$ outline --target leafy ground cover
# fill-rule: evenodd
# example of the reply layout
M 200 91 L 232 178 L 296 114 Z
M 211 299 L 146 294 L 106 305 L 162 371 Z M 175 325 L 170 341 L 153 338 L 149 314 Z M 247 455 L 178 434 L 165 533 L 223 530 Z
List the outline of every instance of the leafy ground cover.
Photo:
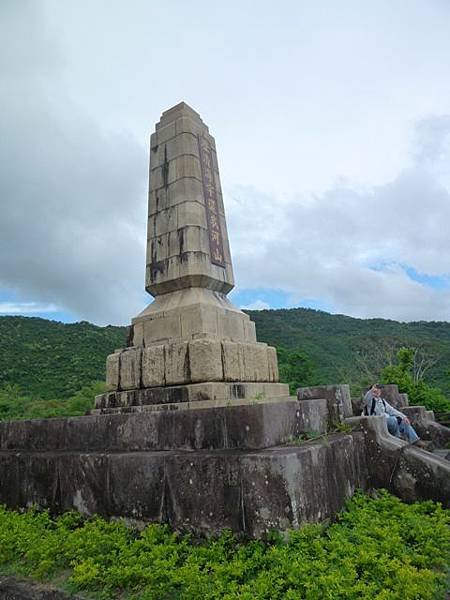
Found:
M 0 390 L 0 420 L 8 420 L 39 419 L 43 418 L 77 416 L 84 415 L 87 411 L 93 408 L 95 395 L 103 393 L 106 389 L 104 382 L 95 382 L 91 384 L 84 386 L 70 398 L 58 399 L 44 399 L 23 395 L 17 385 L 8 385 Z
M 268 541 L 239 541 L 227 530 L 217 539 L 200 541 L 172 532 L 166 526 L 150 525 L 140 532 L 126 526 L 122 521 L 109 522 L 97 517 L 87 521 L 74 512 L 53 519 L 46 513 L 32 511 L 20 513 L 0 508 L 0 568 L 3 574 L 20 575 L 43 581 L 56 581 L 70 591 L 82 591 L 98 598 L 138 598 L 142 600 L 277 599 L 297 600 L 352 599 L 391 600 L 431 600 L 445 597 L 450 553 L 450 512 L 432 501 L 407 505 L 382 490 L 374 498 L 357 493 L 332 525 L 310 525 L 289 533 L 287 540 L 275 535 Z

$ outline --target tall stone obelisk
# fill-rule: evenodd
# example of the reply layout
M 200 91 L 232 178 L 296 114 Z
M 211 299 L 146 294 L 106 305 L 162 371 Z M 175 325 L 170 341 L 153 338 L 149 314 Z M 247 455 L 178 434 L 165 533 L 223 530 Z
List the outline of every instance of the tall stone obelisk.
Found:
M 234 287 L 234 282 L 215 143 L 198 113 L 183 102 L 163 113 L 150 142 L 150 170 L 146 281 L 146 290 L 156 298 L 132 323 L 128 348 L 118 350 L 107 358 L 107 385 L 111 392 L 96 397 L 96 407 L 104 412 L 166 408 L 217 406 L 248 401 L 287 399 L 288 385 L 278 383 L 277 359 L 275 349 L 256 341 L 255 326 L 248 316 L 233 305 L 225 295 Z

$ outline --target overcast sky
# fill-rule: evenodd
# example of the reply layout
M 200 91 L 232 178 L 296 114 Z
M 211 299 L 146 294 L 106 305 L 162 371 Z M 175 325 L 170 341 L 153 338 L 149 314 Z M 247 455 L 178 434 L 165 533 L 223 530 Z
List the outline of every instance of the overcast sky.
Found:
M 66 320 L 88 320 L 98 324 L 127 324 L 152 298 L 144 293 L 148 150 L 148 139 L 162 111 L 183 100 L 199 112 L 216 138 L 237 287 L 231 296 L 237 305 L 256 308 L 308 306 L 359 317 L 382 317 L 403 320 L 450 320 L 450 2 L 446 0 L 301 0 L 212 2 L 204 0 L 0 0 L 0 314 L 26 314 Z

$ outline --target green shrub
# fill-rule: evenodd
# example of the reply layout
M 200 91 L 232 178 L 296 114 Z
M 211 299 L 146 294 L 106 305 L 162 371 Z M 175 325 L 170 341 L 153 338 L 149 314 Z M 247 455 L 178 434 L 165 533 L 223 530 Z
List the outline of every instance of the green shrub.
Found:
M 79 416 L 85 414 L 86 411 L 93 408 L 95 395 L 99 394 L 105 391 L 106 387 L 103 382 L 95 382 L 85 386 L 71 397 L 66 399 L 45 400 L 22 395 L 18 386 L 8 384 L 2 389 L 0 389 L 0 420 L 33 419 L 56 417 Z
M 65 574 L 67 587 L 73 591 L 84 591 L 105 599 L 124 596 L 143 600 L 244 599 L 250 600 L 307 599 L 431 600 L 445 597 L 446 573 L 450 556 L 450 512 L 432 501 L 407 505 L 382 490 L 373 499 L 358 492 L 332 525 L 310 525 L 290 532 L 286 540 L 275 534 L 269 541 L 239 541 L 227 530 L 219 538 L 201 541 L 174 533 L 166 526 L 152 524 L 139 533 L 120 521 L 108 522 L 98 517 L 85 521 L 75 512 L 53 519 L 47 514 L 33 511 L 22 513 L 0 509 L 0 567 L 2 571 L 44 580 L 52 580 Z
M 450 411 L 450 400 L 437 388 L 431 386 L 422 379 L 415 381 L 413 374 L 413 368 L 414 352 L 412 349 L 403 347 L 397 353 L 397 359 L 396 364 L 385 367 L 382 373 L 382 382 L 388 384 L 397 384 L 400 392 L 408 394 L 408 398 L 411 405 L 424 405 L 427 409 L 440 413 Z

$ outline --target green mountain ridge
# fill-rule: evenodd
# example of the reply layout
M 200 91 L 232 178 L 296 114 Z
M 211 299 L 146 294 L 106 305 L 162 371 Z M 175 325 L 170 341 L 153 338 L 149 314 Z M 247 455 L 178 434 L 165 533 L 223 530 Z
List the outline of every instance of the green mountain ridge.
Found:
M 328 384 L 343 382 L 358 384 L 364 379 L 375 377 L 394 355 L 394 351 L 402 346 L 417 347 L 434 362 L 425 375 L 425 380 L 450 395 L 450 323 L 421 321 L 409 323 L 380 319 L 361 319 L 310 309 L 297 308 L 273 310 L 246 311 L 256 323 L 258 340 L 306 355 L 312 363 L 314 374 L 305 384 L 314 383 Z M 18 385 L 23 393 L 44 399 L 67 398 L 92 381 L 103 381 L 105 377 L 105 359 L 114 349 L 125 345 L 127 327 L 108 326 L 101 327 L 85 322 L 66 324 L 34 317 L 7 317 L 0 317 L 0 389 L 8 384 Z
M 0 389 L 7 384 L 18 385 L 22 393 L 44 399 L 67 398 L 79 391 L 82 387 L 94 381 L 103 381 L 105 377 L 105 360 L 107 355 L 125 344 L 127 328 L 111 326 L 101 327 L 83 321 L 69 324 L 32 317 L 0 317 Z

